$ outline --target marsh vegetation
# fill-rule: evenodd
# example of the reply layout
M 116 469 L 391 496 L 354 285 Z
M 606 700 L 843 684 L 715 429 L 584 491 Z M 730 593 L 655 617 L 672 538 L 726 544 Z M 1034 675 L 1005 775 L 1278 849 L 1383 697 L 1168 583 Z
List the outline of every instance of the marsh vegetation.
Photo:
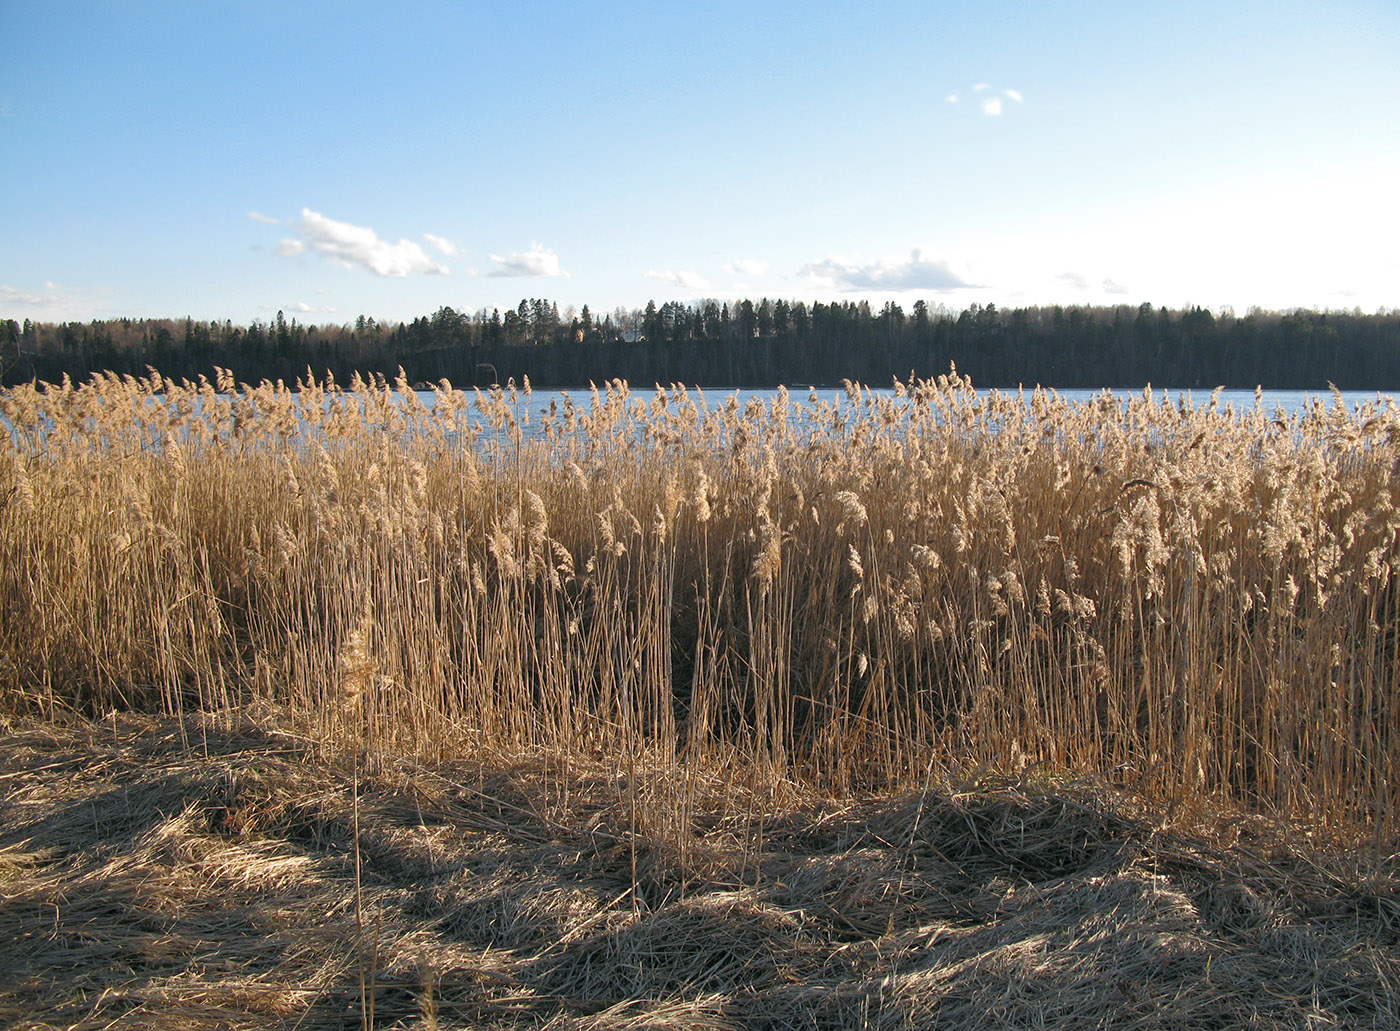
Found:
M 538 885 L 420 971 L 412 999 L 433 999 L 432 978 L 452 977 L 478 1019 L 626 1027 L 630 1021 L 923 1024 L 957 1015 L 984 953 L 937 953 L 940 936 L 1015 914 L 1032 897 L 1101 896 L 1140 933 L 1144 960 L 1106 1012 L 1143 1015 L 1205 985 L 1224 924 L 1201 917 L 1209 891 L 1154 881 L 1147 870 L 1221 878 L 1282 847 L 1328 874 L 1302 894 L 1364 914 L 1364 942 L 1395 939 L 1400 583 L 1400 409 L 1321 402 L 1291 416 L 1143 394 L 1128 404 L 979 392 L 956 373 L 875 393 L 851 384 L 843 401 L 714 401 L 677 387 L 638 396 L 618 382 L 558 405 L 527 436 L 521 390 L 465 395 L 444 384 L 428 406 L 401 381 L 259 385 L 116 378 L 11 389 L 0 402 L 9 433 L 0 461 L 0 685 L 15 727 L 93 728 L 160 716 L 201 778 L 252 723 L 297 745 L 299 761 L 354 771 L 354 834 L 341 796 L 318 795 L 339 840 L 359 846 L 359 788 L 420 807 L 409 831 L 381 813 L 384 855 L 422 830 L 428 857 L 365 903 L 388 928 L 410 882 L 450 910 L 457 873 L 439 876 L 432 842 L 459 818 L 509 840 L 511 828 L 609 871 L 564 900 Z M 176 804 L 203 838 L 303 826 L 286 797 L 245 770 Z M 1399 970 L 1391 947 L 1349 952 L 1366 1003 L 1320 1000 L 1319 1012 L 1385 1027 Z M 1308 1026 L 1308 1004 L 1266 1005 L 1264 989 L 1212 1005 L 1273 1027 Z M 1045 990 L 1007 1017 L 1033 1023 L 1098 932 L 1085 923 Z M 39 832 L 9 816 L 5 847 L 36 869 Z M 648 936 L 666 931 L 719 965 L 692 969 Z M 1288 874 L 1271 865 L 1268 883 L 1236 878 L 1256 898 L 1289 899 Z M 234 860 L 191 845 L 187 861 L 228 873 Z M 610 963 L 638 971 L 606 990 L 589 980 Z M 404 982 L 410 935 L 383 941 Z M 766 995 L 741 988 L 748 963 L 764 963 Z M 471 949 L 505 949 L 499 971 Z M 1255 910 L 1294 914 L 1302 896 Z M 880 969 L 879 957 L 898 955 L 906 974 Z M 410 1006 L 393 1019 L 440 1020 Z M 246 967 L 273 985 L 278 967 Z M 677 969 L 651 976 L 663 953 Z

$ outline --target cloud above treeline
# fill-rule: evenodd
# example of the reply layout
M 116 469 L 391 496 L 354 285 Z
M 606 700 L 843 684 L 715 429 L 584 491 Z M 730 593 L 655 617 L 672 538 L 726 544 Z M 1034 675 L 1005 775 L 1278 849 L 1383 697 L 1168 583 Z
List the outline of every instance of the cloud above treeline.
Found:
M 281 257 L 293 259 L 315 254 L 348 268 L 362 268 L 379 277 L 404 278 L 417 274 L 446 276 L 451 270 L 428 253 L 420 243 L 405 238 L 391 243 L 381 238 L 373 228 L 333 219 L 309 208 L 303 208 L 300 217 L 285 223 L 292 234 L 277 242 L 276 253 Z M 489 276 L 534 278 L 569 277 L 570 273 L 562 269 L 557 255 L 553 250 L 538 243 L 533 243 L 528 251 L 489 256 L 494 268 L 485 273 Z M 430 247 L 445 257 L 461 257 L 465 252 L 455 241 L 442 235 L 425 231 L 422 238 Z M 258 211 L 248 211 L 248 218 L 260 223 L 275 225 L 283 223 Z M 479 275 L 478 269 L 467 269 L 467 275 Z
M 915 248 L 907 261 L 877 261 L 865 264 L 832 257 L 808 264 L 801 269 L 801 274 L 844 291 L 877 291 L 898 292 L 911 291 L 944 292 L 973 287 L 951 270 L 947 263 L 926 258 L 922 250 Z
M 682 270 L 667 270 L 661 271 L 649 270 L 645 273 L 646 277 L 658 280 L 690 291 L 701 291 L 710 289 L 710 284 L 706 279 L 694 271 Z
M 530 251 L 521 253 L 517 252 L 504 257 L 492 254 L 489 259 L 498 266 L 486 275 L 494 277 L 568 277 L 572 275 L 561 268 L 559 259 L 553 250 L 534 242 Z
M 80 313 L 96 310 L 98 306 L 106 303 L 106 290 L 67 286 L 45 280 L 39 288 L 23 288 L 0 283 L 0 311 L 15 318 L 33 317 L 58 320 L 88 316 Z
M 1088 291 L 1096 289 L 1095 284 L 1091 282 L 1087 276 L 1077 272 L 1064 272 L 1053 277 L 1059 282 L 1080 291 Z M 1127 287 L 1110 278 L 1104 278 L 1097 286 L 1103 293 L 1118 295 L 1124 295 L 1130 292 Z
M 755 276 L 761 276 L 768 273 L 770 266 L 769 262 L 748 258 L 744 258 L 724 265 L 724 270 L 732 275 Z
M 0 286 L 0 301 L 7 305 L 35 307 L 56 306 L 69 298 L 60 292 L 52 281 L 43 283 L 43 290 L 26 290 L 6 284 Z
M 303 208 L 300 218 L 289 223 L 289 228 L 297 235 L 280 240 L 276 253 L 283 257 L 295 258 L 312 252 L 347 268 L 359 267 L 381 277 L 404 278 L 416 273 L 430 275 L 450 273 L 450 269 L 430 258 L 418 243 L 405 239 L 392 243 L 381 239 L 374 229 L 332 219 L 308 208 Z

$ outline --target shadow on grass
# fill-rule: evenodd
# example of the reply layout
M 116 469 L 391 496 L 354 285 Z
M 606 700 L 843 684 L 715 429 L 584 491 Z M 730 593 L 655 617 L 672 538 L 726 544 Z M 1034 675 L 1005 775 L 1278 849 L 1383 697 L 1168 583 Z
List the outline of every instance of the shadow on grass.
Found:
M 105 724 L 15 724 L 0 762 L 0 1024 L 16 1028 L 336 1028 L 361 1026 L 361 971 L 371 984 L 376 1028 L 917 1027 L 1231 1027 L 1400 1027 L 1400 907 L 1394 874 L 1365 879 L 1167 836 L 1080 791 L 1007 785 L 964 795 L 920 795 L 839 801 L 808 798 L 771 812 L 744 811 L 700 790 L 686 837 L 643 834 L 615 772 L 522 761 L 430 770 L 385 767 L 363 781 L 359 802 L 360 918 L 356 921 L 355 806 L 349 773 L 272 728 L 218 732 L 133 716 Z

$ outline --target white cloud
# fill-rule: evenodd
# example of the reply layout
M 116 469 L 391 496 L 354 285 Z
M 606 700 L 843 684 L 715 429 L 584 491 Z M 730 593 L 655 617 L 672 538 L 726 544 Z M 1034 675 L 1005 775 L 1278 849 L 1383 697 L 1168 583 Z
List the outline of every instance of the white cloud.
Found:
M 381 239 L 373 229 L 334 220 L 304 207 L 300 219 L 290 224 L 300 239 L 285 239 L 278 244 L 277 253 L 284 257 L 296 257 L 308 251 L 313 251 L 348 268 L 359 266 L 378 276 L 403 279 L 414 273 L 431 274 L 448 274 L 451 270 L 429 258 L 420 245 L 405 238 L 393 244 Z
M 725 271 L 733 275 L 760 276 L 767 274 L 771 267 L 769 263 L 756 259 L 746 258 L 734 261 L 723 266 Z
M 813 279 L 827 282 L 832 286 L 845 291 L 951 291 L 972 286 L 952 271 L 946 263 L 927 259 L 920 249 L 914 249 L 907 261 L 878 261 L 864 265 L 832 257 L 804 266 L 801 273 Z
M 553 250 L 534 242 L 530 251 L 523 253 L 514 253 L 506 257 L 490 254 L 490 260 L 496 263 L 498 267 L 487 275 L 495 277 L 567 277 L 571 274 L 562 270 L 557 256 Z
M 337 308 L 330 306 L 316 306 L 310 305 L 305 302 L 298 302 L 290 309 L 298 313 L 307 314 L 316 314 L 333 313 L 337 311 Z
M 446 256 L 455 256 L 459 253 L 457 245 L 450 240 L 440 236 L 430 233 L 424 233 L 424 239 L 441 253 Z
M 95 318 L 109 314 L 106 288 L 95 289 L 66 286 L 50 281 L 44 281 L 39 289 L 26 289 L 0 284 L 0 315 L 18 320 L 30 318 L 42 321 L 64 321 Z
M 1130 289 L 1114 279 L 1080 272 L 1066 271 L 1052 276 L 1052 289 L 1054 295 L 1061 295 L 1064 287 L 1091 297 L 1109 295 L 1123 296 L 1130 293 Z M 1018 270 L 1007 274 L 1003 277 L 1008 280 L 1025 282 L 1034 277 L 1034 272 L 1023 267 Z
M 247 212 L 247 217 L 254 221 L 265 224 L 274 225 L 280 224 L 279 220 L 273 217 L 264 214 L 255 210 L 251 210 Z
M 993 88 L 988 82 L 978 82 L 970 88 L 982 113 L 989 117 L 998 117 L 1004 113 L 1006 100 L 1018 103 L 1024 103 L 1024 95 L 1017 89 L 1005 88 L 995 93 L 989 93 Z M 948 95 L 946 99 L 949 104 L 957 104 L 961 97 L 955 92 Z M 976 94 L 983 94 L 980 98 Z
M 708 290 L 711 286 L 704 278 L 692 271 L 681 270 L 677 271 L 668 270 L 664 271 L 649 270 L 644 274 L 648 277 L 659 280 L 684 289 L 695 291 Z
M 65 299 L 60 295 L 56 295 L 53 291 L 54 285 L 50 283 L 44 283 L 44 292 L 23 290 L 9 285 L 0 285 L 0 302 L 7 307 L 46 307 L 58 304 Z
M 1125 295 L 1130 292 L 1127 287 L 1110 278 L 1104 278 L 1100 280 L 1091 280 L 1089 276 L 1079 272 L 1062 272 L 1053 277 L 1056 284 L 1084 293 L 1115 295 Z

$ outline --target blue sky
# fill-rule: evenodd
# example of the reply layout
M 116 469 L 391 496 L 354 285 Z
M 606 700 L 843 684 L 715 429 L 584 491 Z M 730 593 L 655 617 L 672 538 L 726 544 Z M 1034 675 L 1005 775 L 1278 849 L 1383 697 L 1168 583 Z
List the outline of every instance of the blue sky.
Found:
M 0 317 L 53 321 L 130 316 L 269 319 L 280 309 L 306 323 L 409 319 L 447 305 L 466 312 L 540 296 L 602 312 L 671 299 L 756 297 L 997 306 L 1061 303 L 1350 308 L 1400 307 L 1400 3 L 1363 0 L 1316 2 L 786 3 L 393 3 L 0 1 Z

